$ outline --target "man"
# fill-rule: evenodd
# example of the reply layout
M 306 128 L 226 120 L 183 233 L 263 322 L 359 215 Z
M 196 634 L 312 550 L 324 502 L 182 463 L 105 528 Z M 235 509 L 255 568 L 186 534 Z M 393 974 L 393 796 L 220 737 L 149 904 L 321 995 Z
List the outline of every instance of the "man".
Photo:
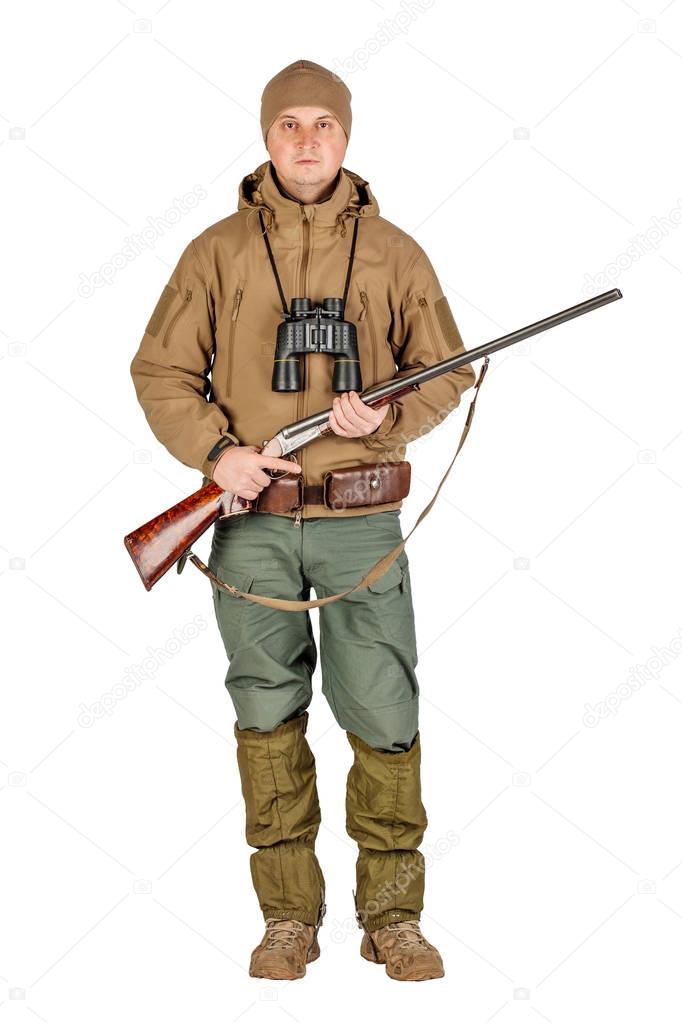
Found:
M 453 356 L 464 345 L 428 256 L 411 237 L 382 218 L 367 181 L 342 166 L 351 127 L 350 91 L 338 77 L 316 63 L 300 60 L 283 69 L 266 85 L 261 102 L 261 128 L 270 159 L 241 181 L 237 212 L 205 230 L 186 248 L 158 302 L 131 367 L 136 393 L 154 434 L 175 457 L 231 493 L 255 502 L 254 512 L 217 520 L 209 565 L 218 577 L 246 592 L 296 600 L 327 596 L 355 585 L 374 562 L 400 542 L 405 446 L 449 415 L 476 377 L 469 366 L 431 381 L 399 403 L 374 411 L 354 392 L 333 395 L 333 358 L 316 351 L 301 357 L 303 380 L 299 391 L 272 390 L 277 327 L 293 298 L 308 297 L 314 305 L 347 292 L 343 318 L 356 325 L 362 389 Z M 408 561 L 404 551 L 378 581 L 319 609 L 322 689 L 355 754 L 347 780 L 346 829 L 359 846 L 354 910 L 364 932 L 360 953 L 400 981 L 443 977 L 442 957 L 419 931 L 424 889 L 424 856 L 418 851 L 428 820 L 421 800 L 416 643 Z M 305 737 L 317 654 L 308 611 L 284 611 L 233 596 L 213 584 L 215 614 L 230 664 L 225 681 L 237 714 L 234 730 L 251 856 L 251 875 L 267 927 L 251 958 L 251 976 L 290 979 L 300 977 L 319 954 L 317 934 L 324 912 L 324 877 L 313 848 L 320 823 L 314 757 Z M 331 432 L 300 451 L 300 466 L 260 450 L 281 426 L 330 407 Z M 360 484 L 331 506 L 322 485 L 325 473 L 343 481 L 352 468 Z M 266 470 L 287 469 L 297 497 L 284 505 L 279 483 Z

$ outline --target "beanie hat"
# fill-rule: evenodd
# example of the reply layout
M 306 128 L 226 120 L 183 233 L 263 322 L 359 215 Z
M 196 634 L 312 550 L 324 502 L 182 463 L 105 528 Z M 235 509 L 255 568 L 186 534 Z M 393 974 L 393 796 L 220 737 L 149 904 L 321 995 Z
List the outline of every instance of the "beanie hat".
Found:
M 318 106 L 325 107 L 336 116 L 349 140 L 352 117 L 350 104 L 351 94 L 344 82 L 335 74 L 317 63 L 305 60 L 298 60 L 278 72 L 267 84 L 262 94 L 260 120 L 264 143 L 266 140 L 268 131 L 279 113 L 289 106 Z

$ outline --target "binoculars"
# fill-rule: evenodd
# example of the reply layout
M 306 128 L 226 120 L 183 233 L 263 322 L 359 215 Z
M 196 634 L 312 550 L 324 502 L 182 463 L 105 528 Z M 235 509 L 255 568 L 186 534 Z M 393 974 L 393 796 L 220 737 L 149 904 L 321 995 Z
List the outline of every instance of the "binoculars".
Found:
M 313 306 L 310 298 L 294 298 L 291 302 L 291 311 L 278 327 L 272 379 L 272 390 L 278 392 L 301 391 L 301 356 L 311 352 L 320 352 L 333 356 L 334 360 L 332 386 L 333 392 L 362 391 L 362 385 L 355 324 L 342 320 L 344 305 L 342 298 L 330 297 L 323 300 L 322 306 Z

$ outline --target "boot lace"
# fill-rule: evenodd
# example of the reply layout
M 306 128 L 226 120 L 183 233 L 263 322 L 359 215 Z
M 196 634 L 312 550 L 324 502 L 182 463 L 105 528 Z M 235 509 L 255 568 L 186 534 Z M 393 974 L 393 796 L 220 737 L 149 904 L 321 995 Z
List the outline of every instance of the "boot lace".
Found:
M 268 934 L 267 947 L 268 950 L 280 948 L 285 949 L 294 947 L 294 940 L 302 931 L 304 926 L 302 922 L 297 920 L 281 920 L 274 918 L 266 918 L 266 930 Z
M 386 925 L 387 929 L 395 933 L 398 940 L 398 944 L 400 949 L 428 948 L 428 943 L 421 933 L 419 921 L 414 920 L 410 920 Z

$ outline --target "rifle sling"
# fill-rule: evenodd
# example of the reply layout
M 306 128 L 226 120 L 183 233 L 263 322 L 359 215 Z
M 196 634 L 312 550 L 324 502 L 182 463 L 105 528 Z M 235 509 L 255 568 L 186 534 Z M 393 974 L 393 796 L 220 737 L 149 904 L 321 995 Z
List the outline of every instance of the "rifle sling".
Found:
M 187 551 L 185 556 L 218 587 L 232 594 L 263 605 L 285 611 L 300 611 L 322 606 L 340 599 L 375 582 L 384 575 L 403 550 L 409 538 L 433 507 L 469 432 L 473 419 L 477 397 L 489 363 L 489 359 L 486 355 L 475 385 L 474 393 L 457 449 L 449 466 L 439 484 L 433 497 L 421 512 L 414 526 L 401 542 L 376 562 L 361 580 L 352 587 L 340 593 L 312 600 L 302 601 L 268 597 L 243 591 L 219 579 L 205 564 L 200 558 L 191 551 Z

